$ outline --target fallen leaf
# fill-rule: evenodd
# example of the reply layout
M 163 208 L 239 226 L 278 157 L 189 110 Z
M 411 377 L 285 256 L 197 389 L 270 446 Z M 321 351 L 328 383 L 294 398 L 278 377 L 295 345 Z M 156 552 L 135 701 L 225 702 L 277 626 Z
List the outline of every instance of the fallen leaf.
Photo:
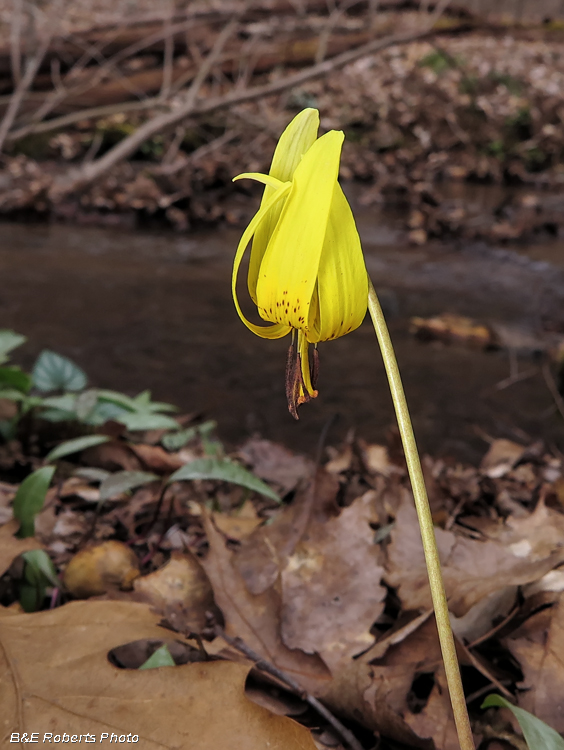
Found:
M 108 651 L 124 643 L 150 637 L 166 642 L 167 632 L 157 626 L 158 617 L 145 605 L 136 602 L 73 602 L 58 609 L 31 614 L 8 614 L 0 608 L 0 674 L 8 676 L 0 681 L 0 723 L 3 728 L 2 744 L 6 743 L 12 732 L 67 734 L 94 734 L 99 743 L 102 732 L 138 735 L 144 750 L 178 749 L 209 750 L 232 746 L 235 738 L 238 750 L 314 750 L 315 746 L 308 731 L 290 719 L 275 715 L 245 698 L 244 687 L 249 667 L 225 661 L 206 662 L 152 670 L 121 670 L 111 664 L 107 657 Z
M 154 572 L 136 579 L 133 583 L 134 592 L 166 617 L 174 626 L 182 631 L 201 632 L 206 622 L 206 612 L 213 609 L 213 592 L 208 579 L 197 558 L 192 554 L 173 551 L 170 560 L 163 566 Z
M 255 475 L 273 485 L 282 497 L 297 487 L 300 482 L 309 477 L 313 473 L 314 467 L 313 462 L 304 456 L 296 454 L 276 443 L 263 439 L 251 438 L 238 451 L 239 456 L 252 470 Z
M 310 523 L 304 536 L 282 570 L 282 637 L 287 646 L 311 653 L 317 652 L 333 672 L 359 652 L 366 650 L 374 641 L 370 628 L 383 611 L 386 589 L 379 584 L 385 571 L 378 563 L 379 547 L 374 544 L 374 532 L 369 524 L 375 518 L 371 494 L 366 492 L 337 516 L 329 519 L 323 524 Z
M 234 553 L 226 547 L 224 538 L 214 525 L 208 512 L 203 513 L 203 522 L 209 545 L 209 552 L 202 562 L 202 566 L 206 572 L 213 588 L 215 601 L 224 616 L 226 633 L 231 636 L 240 638 L 251 648 L 280 669 L 289 674 L 310 692 L 319 692 L 320 686 L 329 679 L 330 675 L 326 666 L 318 656 L 307 654 L 299 650 L 292 650 L 283 643 L 279 630 L 280 611 L 281 607 L 280 595 L 274 586 L 259 594 L 253 594 L 249 592 L 241 575 L 234 565 Z
M 165 449 L 158 445 L 136 444 L 128 444 L 130 449 L 140 460 L 146 469 L 163 474 L 174 472 L 186 463 L 176 454 L 168 453 Z
M 507 474 L 515 465 L 519 461 L 526 451 L 525 447 L 512 441 L 505 439 L 497 439 L 492 442 L 488 451 L 481 461 L 480 468 L 485 474 L 491 478 L 499 478 Z
M 495 338 L 492 332 L 484 325 L 467 317 L 449 313 L 445 313 L 431 318 L 412 317 L 410 321 L 410 332 L 425 340 L 438 340 L 446 342 L 459 342 L 483 348 L 488 348 L 495 344 Z M 416 233 L 411 231 L 410 239 Z
M 418 627 L 396 643 L 389 643 L 384 655 L 378 658 L 372 657 L 372 650 L 354 660 L 337 673 L 321 697 L 337 714 L 354 719 L 373 731 L 403 743 L 411 748 L 434 749 L 432 737 L 436 739 L 438 748 L 442 748 L 441 742 L 444 737 L 451 736 L 452 713 L 447 692 L 438 688 L 435 696 L 432 690 L 425 704 L 416 708 L 417 713 L 409 708 L 409 699 L 415 679 L 424 674 L 436 684 L 443 672 L 435 620 L 426 616 L 417 620 Z M 443 712 L 441 722 L 433 727 L 431 721 L 418 721 L 416 717 L 428 706 L 432 697 L 427 717 Z
M 533 615 L 504 642 L 519 663 L 524 675 L 524 680 L 520 687 L 526 691 L 519 695 L 519 706 L 530 712 L 560 733 L 564 733 L 564 692 L 562 688 L 564 681 L 564 595 L 560 594 L 556 604 Z
M 465 615 L 479 601 L 493 593 L 508 586 L 520 586 L 537 580 L 564 561 L 564 516 L 539 503 L 537 509 L 525 519 L 511 519 L 505 524 L 490 523 L 481 530 L 487 538 L 483 540 L 470 539 L 435 527 L 437 543 L 450 610 L 458 617 Z M 388 584 L 395 587 L 405 609 L 430 608 L 431 601 L 417 516 L 411 496 L 405 496 L 397 512 L 396 523 L 390 534 L 391 541 L 387 548 L 388 560 L 386 578 Z
M 29 537 L 21 539 L 15 537 L 20 525 L 18 520 L 14 519 L 0 526 L 0 575 L 3 575 L 10 566 L 15 558 L 24 552 L 42 547 L 37 539 L 33 537 Z

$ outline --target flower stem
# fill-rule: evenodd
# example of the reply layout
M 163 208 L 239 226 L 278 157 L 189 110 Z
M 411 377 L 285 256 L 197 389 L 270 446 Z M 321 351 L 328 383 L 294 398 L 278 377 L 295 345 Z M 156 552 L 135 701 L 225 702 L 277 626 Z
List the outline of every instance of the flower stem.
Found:
M 432 518 L 419 457 L 401 378 L 390 336 L 381 307 L 372 283 L 369 278 L 368 306 L 384 362 L 402 441 L 413 492 L 419 523 L 439 638 L 452 707 L 461 750 L 475 750 L 461 679 L 454 640 L 451 628 L 447 603 L 434 531 Z

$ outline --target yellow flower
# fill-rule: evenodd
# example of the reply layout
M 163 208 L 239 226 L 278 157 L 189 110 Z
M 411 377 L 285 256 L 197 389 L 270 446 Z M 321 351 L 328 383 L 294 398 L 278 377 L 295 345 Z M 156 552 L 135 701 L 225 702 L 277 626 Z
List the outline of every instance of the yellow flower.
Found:
M 249 173 L 238 175 L 235 180 L 249 178 L 264 183 L 265 189 L 260 207 L 243 234 L 238 246 L 233 267 L 232 290 L 237 311 L 247 327 L 260 337 L 274 339 L 292 333 L 286 373 L 286 390 L 290 412 L 297 418 L 297 406 L 317 396 L 317 343 L 345 335 L 360 325 L 367 311 L 368 279 L 359 238 L 352 212 L 338 182 L 339 161 L 344 135 L 341 131 L 330 131 L 318 139 L 319 113 L 313 109 L 306 109 L 296 116 L 283 133 L 276 148 L 269 174 Z M 237 276 L 244 252 L 252 239 L 247 288 L 262 320 L 272 322 L 271 326 L 256 325 L 248 320 L 242 312 L 236 293 Z M 310 370 L 308 351 L 310 343 L 315 345 L 313 365 Z

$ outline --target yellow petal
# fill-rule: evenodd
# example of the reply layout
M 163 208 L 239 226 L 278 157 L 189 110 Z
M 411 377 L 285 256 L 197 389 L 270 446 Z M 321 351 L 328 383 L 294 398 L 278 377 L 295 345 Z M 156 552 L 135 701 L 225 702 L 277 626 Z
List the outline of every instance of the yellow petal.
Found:
M 317 110 L 309 108 L 302 111 L 291 121 L 281 136 L 275 150 L 270 171 L 271 176 L 283 182 L 292 180 L 295 171 L 303 156 L 316 140 L 319 123 L 319 114 Z M 251 298 L 256 303 L 256 287 L 260 265 L 270 238 L 278 220 L 283 207 L 281 203 L 274 206 L 257 230 L 253 240 L 248 273 L 248 287 Z M 264 206 L 273 194 L 273 188 L 267 183 L 262 199 L 260 209 Z
M 319 266 L 338 174 L 340 153 L 344 136 L 342 132 L 330 131 L 315 142 L 304 156 L 294 173 L 294 177 L 279 220 L 273 232 L 261 263 L 257 287 L 257 307 L 275 312 L 272 321 L 303 330 L 307 336 L 310 304 L 316 285 Z
M 281 338 L 287 334 L 292 329 L 287 325 L 283 325 L 277 324 L 265 327 L 254 324 L 246 318 L 241 309 L 238 299 L 236 289 L 236 285 L 239 268 L 245 251 L 257 228 L 269 210 L 288 193 L 291 187 L 291 183 L 282 183 L 280 188 L 278 188 L 267 203 L 255 215 L 245 230 L 238 245 L 234 262 L 232 277 L 232 292 L 235 305 L 238 313 L 241 319 L 248 328 L 255 334 L 264 338 L 271 339 Z
M 366 314 L 368 294 L 368 280 L 360 240 L 351 209 L 340 185 L 336 182 L 329 220 L 319 267 L 317 291 L 318 295 L 318 310 L 312 305 L 310 312 L 310 334 L 307 339 L 312 342 L 337 338 L 357 328 L 362 322 Z

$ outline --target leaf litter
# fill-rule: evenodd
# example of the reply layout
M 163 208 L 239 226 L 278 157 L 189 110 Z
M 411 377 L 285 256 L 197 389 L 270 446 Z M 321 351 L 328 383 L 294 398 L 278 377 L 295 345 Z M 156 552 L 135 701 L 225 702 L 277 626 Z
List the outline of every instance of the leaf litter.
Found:
M 255 493 L 253 481 L 238 485 L 217 479 L 167 480 L 187 462 L 211 458 L 197 429 L 185 448 L 168 451 L 141 438 L 132 444 L 121 438 L 58 460 L 55 481 L 34 521 L 35 536 L 20 540 L 15 518 L 0 526 L 4 575 L 0 580 L 0 638 L 6 663 L 0 683 L 0 716 L 7 731 L 42 731 L 138 733 L 145 747 L 214 748 L 237 741 L 237 747 L 323 748 L 348 747 L 346 731 L 353 731 L 358 747 L 456 749 L 457 743 L 428 588 L 417 521 L 403 460 L 394 446 L 368 445 L 359 439 L 327 450 L 328 460 L 322 466 L 266 440 L 253 438 L 232 455 L 271 490 Z M 561 457 L 541 447 L 493 440 L 479 467 L 426 457 L 425 461 L 440 553 L 468 702 L 478 746 L 496 740 L 523 747 L 516 724 L 480 707 L 486 694 L 498 693 L 563 733 L 564 629 L 564 525 Z M 25 583 L 23 551 L 43 548 L 52 560 L 63 588 L 46 585 L 41 611 L 23 613 L 17 599 Z M 138 670 L 164 644 L 177 666 Z M 18 485 L 3 485 L 3 504 L 9 512 Z M 336 724 L 311 709 L 317 699 L 328 709 Z M 101 504 L 99 485 L 111 486 L 114 475 L 116 490 Z

